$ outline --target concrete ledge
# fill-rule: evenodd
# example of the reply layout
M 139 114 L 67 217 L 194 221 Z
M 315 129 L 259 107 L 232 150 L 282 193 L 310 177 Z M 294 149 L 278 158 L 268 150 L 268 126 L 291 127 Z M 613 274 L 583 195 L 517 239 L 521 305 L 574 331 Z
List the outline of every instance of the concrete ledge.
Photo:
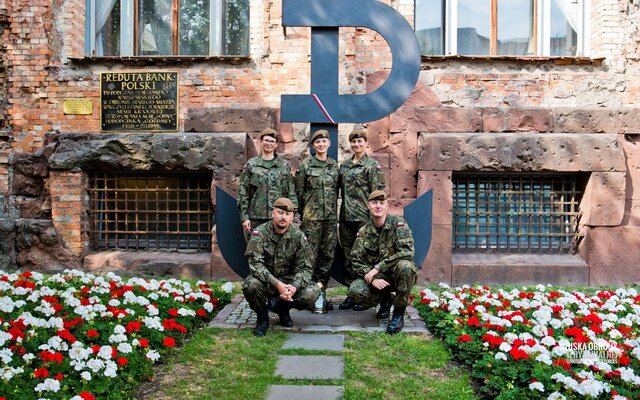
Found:
M 126 276 L 136 276 L 156 278 L 187 278 L 207 280 L 211 280 L 211 253 L 154 252 L 140 251 L 104 251 L 87 255 L 84 259 L 84 271 L 95 274 L 103 274 L 111 272 Z
M 589 266 L 583 259 L 576 255 L 526 254 L 493 254 L 471 253 L 452 254 L 452 282 L 454 286 L 479 283 L 484 284 L 532 284 L 585 285 L 589 284 Z

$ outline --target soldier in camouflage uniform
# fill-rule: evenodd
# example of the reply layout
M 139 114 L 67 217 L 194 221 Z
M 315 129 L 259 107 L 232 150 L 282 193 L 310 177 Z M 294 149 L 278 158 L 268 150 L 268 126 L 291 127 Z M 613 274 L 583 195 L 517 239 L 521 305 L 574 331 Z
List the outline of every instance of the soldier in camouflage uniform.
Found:
M 340 243 L 344 251 L 345 259 L 345 282 L 348 286 L 355 278 L 351 260 L 351 250 L 358 231 L 365 222 L 369 220 L 369 211 L 367 207 L 367 198 L 370 193 L 376 190 L 383 190 L 385 186 L 384 175 L 378 162 L 366 154 L 366 133 L 359 129 L 353 131 L 349 136 L 350 145 L 354 155 L 349 159 L 341 163 L 339 170 L 339 187 L 342 200 L 340 212 L 339 233 Z M 340 309 L 350 309 L 361 310 L 364 308 L 356 306 L 351 298 L 347 297 L 340 305 Z
M 261 155 L 248 160 L 240 177 L 240 186 L 238 196 L 238 206 L 240 211 L 243 230 L 247 236 L 252 229 L 263 223 L 270 221 L 270 214 L 276 199 L 286 197 L 292 200 L 297 207 L 297 202 L 293 180 L 288 162 L 275 154 L 278 133 L 272 129 L 266 129 L 260 134 L 261 144 Z
M 387 214 L 388 205 L 386 192 L 381 191 L 374 191 L 368 198 L 368 207 L 372 218 L 359 230 L 352 252 L 352 262 L 358 277 L 350 286 L 349 295 L 355 302 L 368 308 L 380 303 L 380 307 L 377 316 L 381 319 L 389 318 L 392 302 L 394 307 L 392 317 L 387 328 L 387 333 L 393 334 L 401 331 L 404 325 L 404 315 L 412 289 L 416 281 L 417 273 L 413 260 L 414 250 L 414 244 L 411 231 L 403 218 Z M 394 301 L 392 292 L 396 293 Z
M 322 290 L 318 302 L 314 308 L 315 313 L 323 313 L 334 306 L 327 303 L 325 292 L 329 279 L 337 241 L 336 223 L 337 219 L 337 191 L 338 171 L 337 162 L 326 155 L 331 143 L 328 131 L 324 130 L 317 130 L 313 135 L 310 143 L 314 148 L 316 153 L 302 162 L 295 176 L 295 184 L 302 223 L 300 227 L 307 237 L 312 251 L 313 279 Z
M 279 324 L 286 327 L 294 326 L 289 311 L 292 307 L 299 309 L 311 309 L 319 296 L 320 289 L 312 280 L 311 253 L 304 233 L 292 224 L 295 207 L 290 199 L 280 198 L 273 203 L 272 220 L 259 226 L 252 231 L 245 254 L 248 258 L 250 272 L 243 285 L 243 293 L 250 307 L 257 315 L 257 324 L 253 331 L 255 336 L 264 336 L 269 326 L 269 306 L 280 318 Z

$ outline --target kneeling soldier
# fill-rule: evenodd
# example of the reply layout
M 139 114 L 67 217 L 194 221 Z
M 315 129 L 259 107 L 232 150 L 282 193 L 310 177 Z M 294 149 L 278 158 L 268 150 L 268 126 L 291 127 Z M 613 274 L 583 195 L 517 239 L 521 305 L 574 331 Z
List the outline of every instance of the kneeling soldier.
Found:
M 367 205 L 371 218 L 358 232 L 351 255 L 354 269 L 358 277 L 349 287 L 349 296 L 357 303 L 369 308 L 380 302 L 380 307 L 377 315 L 379 319 L 389 318 L 392 304 L 394 307 L 392 317 L 387 329 L 387 333 L 393 334 L 401 331 L 404 325 L 404 314 L 409 301 L 410 294 L 417 277 L 416 267 L 413 261 L 414 245 L 411 231 L 403 218 L 387 214 L 388 206 L 386 193 L 380 190 L 376 190 L 369 195 Z M 392 292 L 396 293 L 394 300 Z
M 252 231 L 245 254 L 248 258 L 250 272 L 243 285 L 243 293 L 250 307 L 257 315 L 257 324 L 253 331 L 254 336 L 264 336 L 269 326 L 268 305 L 275 299 L 271 309 L 280 317 L 279 324 L 286 327 L 294 326 L 289 311 L 292 307 L 299 309 L 312 309 L 321 289 L 312 280 L 312 270 L 310 250 L 304 233 L 292 224 L 295 209 L 292 201 L 286 198 L 280 198 L 275 201 L 272 213 L 272 220 L 260 225 Z

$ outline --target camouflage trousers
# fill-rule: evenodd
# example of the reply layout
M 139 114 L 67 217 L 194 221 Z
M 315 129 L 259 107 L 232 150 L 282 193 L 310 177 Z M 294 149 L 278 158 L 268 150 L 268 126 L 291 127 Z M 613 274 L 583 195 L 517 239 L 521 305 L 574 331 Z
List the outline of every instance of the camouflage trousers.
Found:
M 403 308 L 409 306 L 409 297 L 417 278 L 417 273 L 415 265 L 412 261 L 404 260 L 400 260 L 392 267 L 383 273 L 379 273 L 375 278 L 382 278 L 391 284 L 383 290 L 376 289 L 366 283 L 363 278 L 359 278 L 353 281 L 349 288 L 348 296 L 352 298 L 356 304 L 360 304 L 369 307 L 374 307 L 381 301 L 382 297 L 385 293 L 396 292 L 394 307 L 399 308 Z
M 279 293 L 275 286 L 263 282 L 249 274 L 244 281 L 242 289 L 245 298 L 253 311 L 258 312 L 267 309 L 269 300 L 275 297 L 279 297 Z M 300 288 L 294 295 L 292 306 L 297 309 L 313 309 L 315 303 L 320 294 L 320 288 L 315 284 Z M 283 281 L 285 284 L 290 282 Z
M 326 289 L 329 279 L 337 242 L 336 222 L 333 220 L 303 220 L 300 229 L 305 233 L 312 252 L 313 278 L 314 282 L 321 282 Z
M 340 221 L 339 228 L 339 237 L 341 246 L 343 249 L 345 257 L 345 284 L 350 285 L 356 278 L 356 274 L 354 273 L 351 261 L 351 252 L 358 232 L 365 222 L 355 221 Z

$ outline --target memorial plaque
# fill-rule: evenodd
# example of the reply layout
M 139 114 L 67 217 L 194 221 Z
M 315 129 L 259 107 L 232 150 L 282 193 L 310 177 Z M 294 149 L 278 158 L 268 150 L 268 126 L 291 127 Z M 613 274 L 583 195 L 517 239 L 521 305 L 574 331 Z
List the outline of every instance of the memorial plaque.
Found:
M 101 102 L 101 131 L 149 131 L 153 132 L 170 131 L 174 132 L 178 130 L 178 73 L 171 71 L 145 71 L 137 72 L 122 71 L 118 72 L 101 72 L 100 86 Z
M 63 99 L 63 113 L 66 115 L 89 115 L 93 113 L 92 102 L 90 99 Z

